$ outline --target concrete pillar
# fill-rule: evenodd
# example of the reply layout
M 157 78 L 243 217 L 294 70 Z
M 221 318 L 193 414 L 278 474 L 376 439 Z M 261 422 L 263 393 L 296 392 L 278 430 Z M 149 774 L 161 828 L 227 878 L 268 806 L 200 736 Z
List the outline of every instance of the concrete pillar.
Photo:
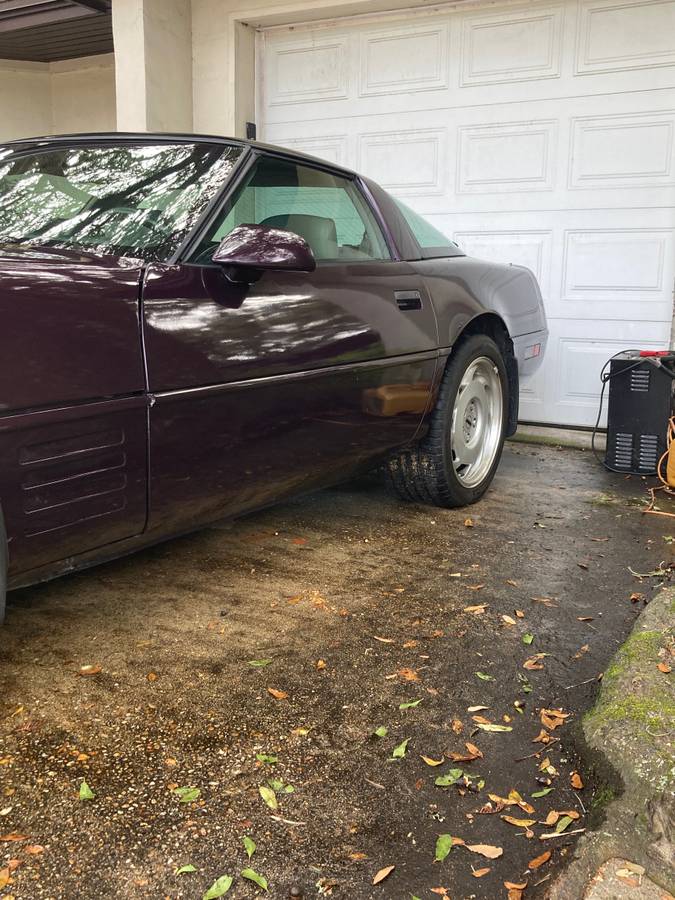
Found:
M 193 131 L 191 0 L 113 0 L 112 8 L 116 69 L 117 128 L 121 131 L 150 132 L 189 132 Z

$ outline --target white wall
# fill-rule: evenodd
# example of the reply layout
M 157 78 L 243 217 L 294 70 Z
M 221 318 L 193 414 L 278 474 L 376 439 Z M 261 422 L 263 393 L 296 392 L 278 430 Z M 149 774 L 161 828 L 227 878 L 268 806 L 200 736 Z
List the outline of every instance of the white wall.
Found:
M 112 54 L 49 64 L 6 61 L 0 60 L 0 141 L 56 133 L 70 133 L 80 131 L 111 131 L 116 129 L 114 59 Z
M 0 141 L 48 133 L 51 129 L 51 95 L 49 66 L 45 64 L 4 61 L 0 60 Z
M 52 122 L 51 132 L 57 134 L 91 131 L 114 131 L 116 127 L 116 103 L 114 57 L 110 54 L 54 63 L 50 67 Z

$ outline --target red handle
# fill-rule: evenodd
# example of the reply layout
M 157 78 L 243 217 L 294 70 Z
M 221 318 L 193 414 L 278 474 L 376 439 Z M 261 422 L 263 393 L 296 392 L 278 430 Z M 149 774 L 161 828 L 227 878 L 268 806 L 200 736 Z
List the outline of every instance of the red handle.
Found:
M 674 355 L 673 351 L 665 350 L 643 350 L 638 354 L 642 357 L 664 357 Z

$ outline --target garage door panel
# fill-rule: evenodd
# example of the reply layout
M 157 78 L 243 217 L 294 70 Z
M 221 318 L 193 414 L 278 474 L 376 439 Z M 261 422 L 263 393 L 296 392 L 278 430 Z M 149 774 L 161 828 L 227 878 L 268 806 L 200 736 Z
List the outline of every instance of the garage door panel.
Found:
M 265 84 L 278 79 L 263 95 L 261 111 L 266 138 L 350 166 L 376 179 L 477 257 L 529 266 L 539 279 L 551 328 L 551 340 L 542 371 L 522 385 L 522 416 L 535 421 L 575 425 L 593 424 L 601 362 L 625 346 L 666 347 L 671 330 L 675 271 L 675 0 L 536 0 L 530 3 L 461 4 L 443 13 L 420 11 L 265 33 L 259 46 Z

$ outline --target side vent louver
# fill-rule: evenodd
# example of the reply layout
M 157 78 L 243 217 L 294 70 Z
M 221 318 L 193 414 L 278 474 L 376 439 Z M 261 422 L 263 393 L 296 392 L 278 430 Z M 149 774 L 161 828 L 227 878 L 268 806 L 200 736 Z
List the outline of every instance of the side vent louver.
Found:
M 630 372 L 630 391 L 648 392 L 650 387 L 650 370 L 635 369 Z
M 648 472 L 652 472 L 656 470 L 659 457 L 659 439 L 657 435 L 642 434 L 640 437 L 638 453 L 639 468 Z

